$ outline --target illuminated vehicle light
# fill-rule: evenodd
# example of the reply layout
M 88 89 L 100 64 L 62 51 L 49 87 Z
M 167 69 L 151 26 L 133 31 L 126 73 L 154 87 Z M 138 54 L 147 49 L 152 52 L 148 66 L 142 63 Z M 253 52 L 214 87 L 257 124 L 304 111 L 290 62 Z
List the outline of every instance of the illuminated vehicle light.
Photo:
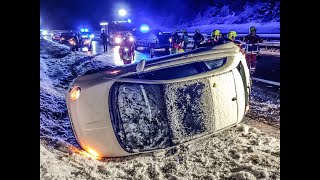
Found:
M 150 27 L 148 25 L 144 24 L 140 26 L 140 31 L 144 33 L 148 32 L 150 29 Z
M 75 41 L 71 40 L 69 43 L 72 45 L 75 45 L 76 44 Z
M 72 88 L 72 89 L 70 93 L 70 98 L 72 101 L 76 101 L 80 96 L 81 89 L 79 88 L 81 87 L 76 87 Z
M 130 50 L 127 48 L 124 49 L 126 52 Z
M 92 149 L 90 148 L 86 148 L 85 152 L 84 150 L 81 150 L 73 146 L 70 146 L 69 149 L 73 152 L 81 155 L 87 158 L 97 159 L 98 160 L 102 159 L 98 153 Z
M 92 155 L 96 157 L 99 157 L 99 154 L 95 151 L 92 149 L 88 147 L 86 151 Z
M 134 41 L 134 38 L 132 37 L 129 38 L 130 41 Z
M 91 33 L 90 38 L 94 38 L 94 35 L 92 34 Z
M 48 35 L 48 31 L 44 30 L 42 31 L 42 35 Z
M 114 75 L 119 73 L 120 72 L 122 71 L 120 70 L 115 70 L 111 71 L 104 72 L 107 74 L 113 74 Z
M 115 40 L 116 43 L 121 43 L 121 41 L 122 41 L 120 37 L 116 37 Z

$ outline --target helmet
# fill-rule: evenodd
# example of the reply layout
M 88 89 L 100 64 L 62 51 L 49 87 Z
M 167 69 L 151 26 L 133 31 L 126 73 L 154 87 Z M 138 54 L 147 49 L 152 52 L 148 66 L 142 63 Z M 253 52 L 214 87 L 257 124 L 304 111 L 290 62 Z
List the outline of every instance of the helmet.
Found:
M 257 27 L 254 26 L 250 27 L 250 28 L 249 32 L 252 33 L 252 32 L 256 32 L 256 28 Z
M 234 39 L 237 35 L 238 34 L 234 31 L 230 31 L 227 36 L 229 38 L 227 39 L 233 40 L 233 37 Z
M 212 32 L 212 36 L 217 36 L 222 35 L 220 31 L 221 30 L 215 30 L 213 31 Z
M 200 30 L 198 29 L 195 30 L 196 33 L 200 33 Z

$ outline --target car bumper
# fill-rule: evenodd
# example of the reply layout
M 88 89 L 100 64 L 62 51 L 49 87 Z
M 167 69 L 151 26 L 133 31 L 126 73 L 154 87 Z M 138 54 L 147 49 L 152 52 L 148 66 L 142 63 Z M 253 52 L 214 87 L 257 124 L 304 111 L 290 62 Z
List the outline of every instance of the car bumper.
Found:
M 73 88 L 77 86 L 81 88 L 81 96 L 75 101 L 70 100 L 70 90 L 66 97 L 67 105 L 71 124 L 75 135 L 78 142 L 81 146 L 85 150 L 90 153 L 91 149 L 95 152 L 101 157 L 112 157 L 127 156 L 131 153 L 126 152 L 120 145 L 116 138 L 110 118 L 108 101 L 109 94 L 110 88 L 115 81 L 111 80 L 106 83 L 94 86 L 89 86 L 81 83 L 73 85 Z M 91 95 L 95 94 L 95 96 Z

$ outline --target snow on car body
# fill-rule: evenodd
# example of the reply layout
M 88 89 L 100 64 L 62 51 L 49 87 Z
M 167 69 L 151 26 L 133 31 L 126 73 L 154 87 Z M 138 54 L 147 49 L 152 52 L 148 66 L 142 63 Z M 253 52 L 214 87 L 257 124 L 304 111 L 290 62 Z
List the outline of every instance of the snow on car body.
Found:
M 250 86 L 250 77 L 245 58 L 234 43 L 229 43 L 213 47 L 201 48 L 181 54 L 165 56 L 146 62 L 144 67 L 141 63 L 114 68 L 96 73 L 78 77 L 73 83 L 66 97 L 70 119 L 77 140 L 84 150 L 101 157 L 117 157 L 169 148 L 204 137 L 235 125 L 242 120 L 249 104 Z

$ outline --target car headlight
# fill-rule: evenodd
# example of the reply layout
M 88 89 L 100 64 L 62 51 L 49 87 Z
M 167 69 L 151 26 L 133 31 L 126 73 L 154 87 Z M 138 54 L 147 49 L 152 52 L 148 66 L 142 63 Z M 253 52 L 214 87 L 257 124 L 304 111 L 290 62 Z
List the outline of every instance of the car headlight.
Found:
M 66 39 L 62 37 L 61 40 L 65 40 Z
M 134 41 L 134 38 L 132 37 L 129 38 L 130 41 Z
M 115 40 L 116 43 L 121 43 L 122 39 L 120 37 L 116 37 Z
M 70 98 L 72 101 L 76 101 L 80 96 L 81 89 L 79 88 L 81 87 L 75 87 L 71 89 L 70 94 Z
M 169 42 L 172 42 L 172 38 L 169 38 Z
M 44 30 L 43 32 L 42 30 L 42 35 L 48 35 L 48 31 Z
M 69 42 L 71 45 L 75 45 L 75 41 L 74 40 L 70 40 Z

